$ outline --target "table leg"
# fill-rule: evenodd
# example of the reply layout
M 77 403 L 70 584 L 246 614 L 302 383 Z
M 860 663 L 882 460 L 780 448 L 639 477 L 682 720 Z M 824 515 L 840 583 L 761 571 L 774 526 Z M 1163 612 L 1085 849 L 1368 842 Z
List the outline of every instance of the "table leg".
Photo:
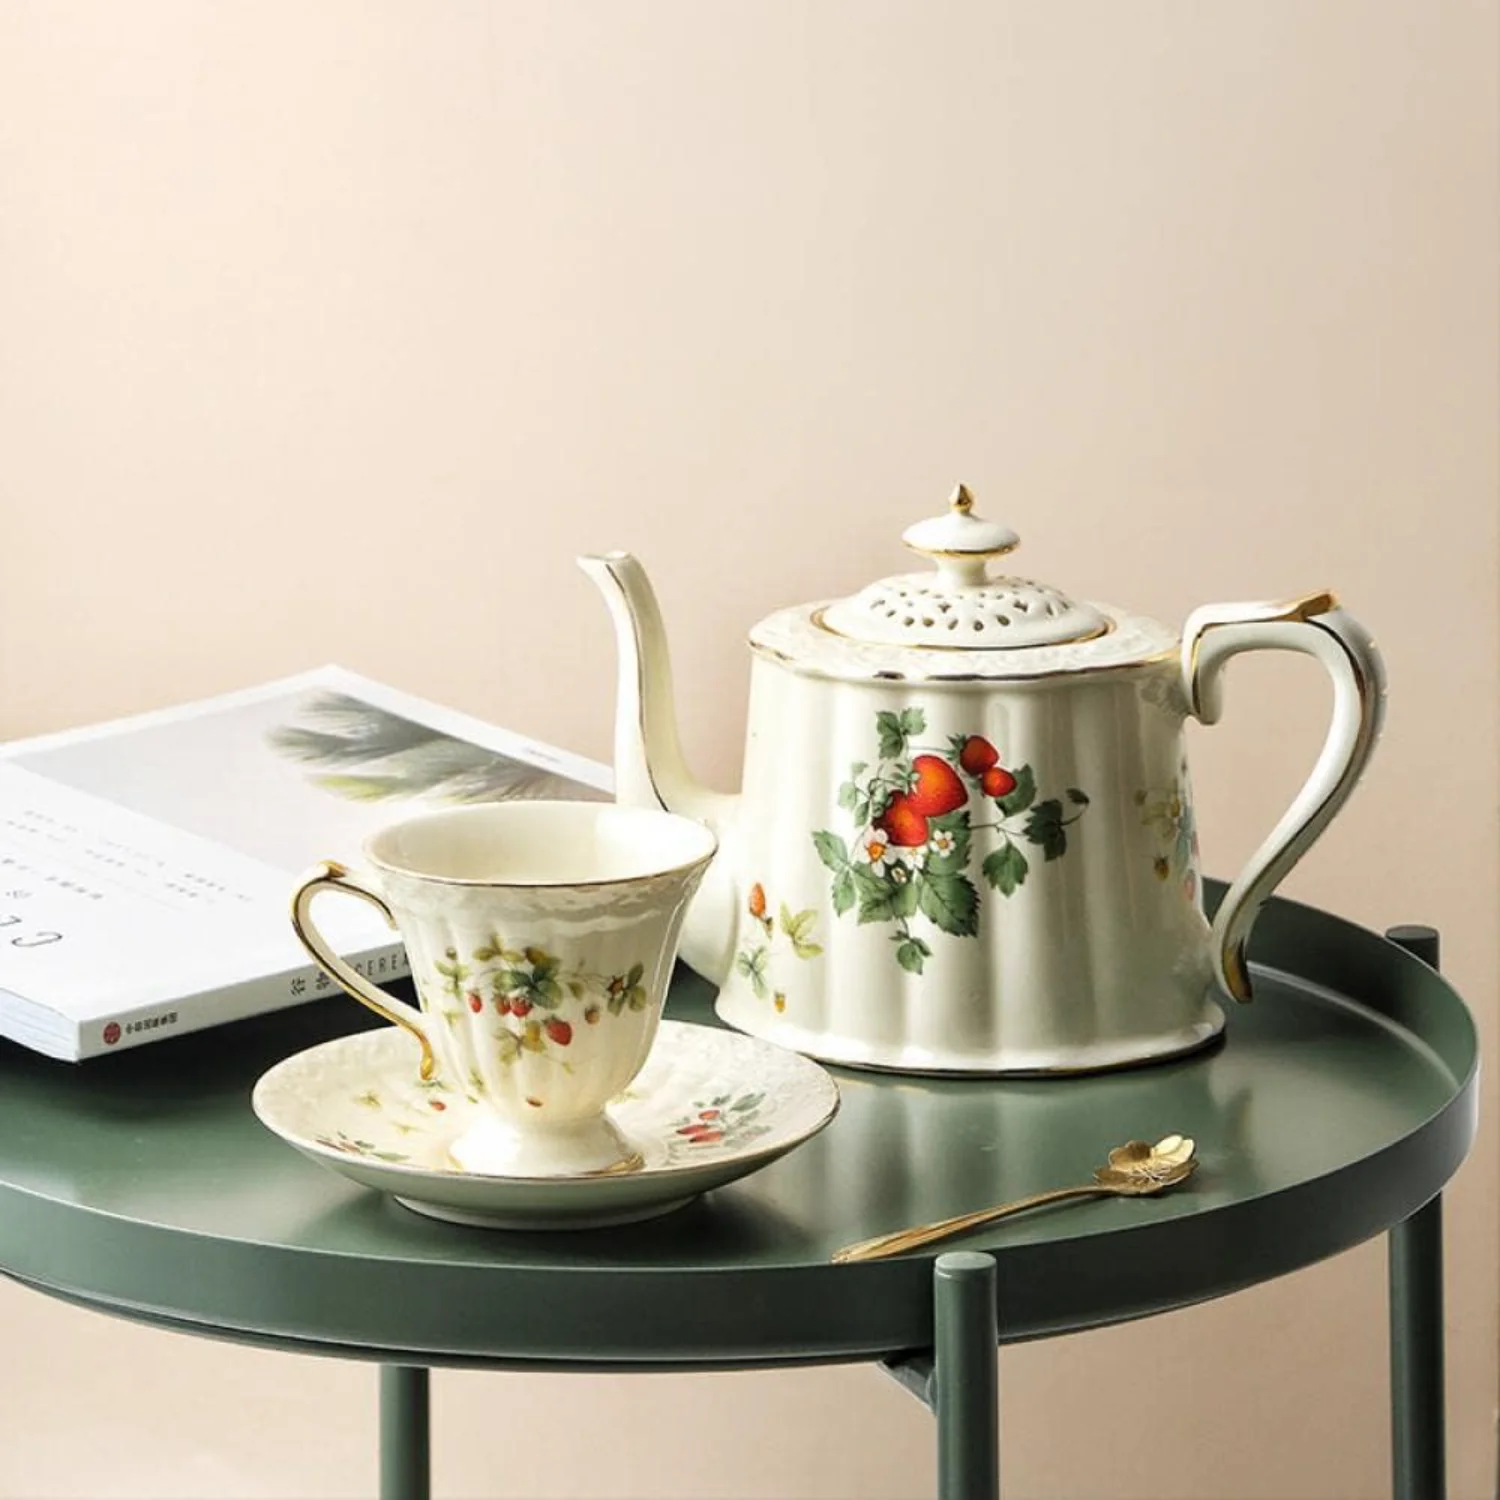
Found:
M 429 1371 L 424 1367 L 383 1365 L 380 1370 L 380 1500 L 430 1500 L 430 1477 Z
M 1442 1204 L 1441 1194 L 1389 1232 L 1389 1250 L 1393 1489 L 1396 1500 L 1440 1500 L 1446 1494 Z
M 996 1260 L 989 1254 L 959 1251 L 938 1256 L 934 1274 L 935 1345 L 934 1350 L 939 1500 L 999 1500 Z
M 1446 1493 L 1446 1470 L 1442 1203 L 1441 1193 L 1405 1221 L 1395 1226 L 1388 1235 L 1390 1318 L 1393 1491 L 1396 1500 L 1442 1500 Z M 1386 936 L 1434 968 L 1438 967 L 1439 943 L 1437 931 L 1424 927 L 1389 928 Z

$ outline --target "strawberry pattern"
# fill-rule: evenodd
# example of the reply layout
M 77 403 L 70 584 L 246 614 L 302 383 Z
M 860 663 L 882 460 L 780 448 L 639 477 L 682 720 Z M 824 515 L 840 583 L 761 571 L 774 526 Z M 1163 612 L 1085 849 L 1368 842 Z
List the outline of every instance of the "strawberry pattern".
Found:
M 979 866 L 983 881 L 1003 898 L 1013 897 L 1032 872 L 1026 849 L 1039 850 L 1045 863 L 1064 857 L 1069 845 L 1069 828 L 1085 815 L 1091 799 L 1079 787 L 1067 787 L 1063 796 L 1039 799 L 1035 773 L 1029 764 L 1006 766 L 993 742 L 978 734 L 954 735 L 943 748 L 913 744 L 928 726 L 922 709 L 876 713 L 877 760 L 854 762 L 837 798 L 856 828 L 851 840 L 830 829 L 811 834 L 819 859 L 832 874 L 831 899 L 836 916 L 854 913 L 858 923 L 890 922 L 897 964 L 918 975 L 933 951 L 926 932 L 973 938 L 980 929 L 980 891 L 969 874 L 974 839 L 982 834 L 995 844 Z
M 565 1063 L 566 1049 L 572 1045 L 577 1027 L 598 1025 L 604 1015 L 643 1010 L 648 1004 L 643 965 L 635 962 L 624 974 L 599 975 L 580 968 L 566 968 L 559 958 L 534 944 L 514 948 L 495 935 L 474 950 L 468 962 L 451 947 L 436 965 L 438 992 L 445 998 L 439 1012 L 451 1026 L 464 1023 L 466 1010 L 476 1016 L 491 1010 L 500 1019 L 495 1034 L 500 1044 L 499 1059 L 508 1066 L 527 1053 L 552 1056 Z M 559 1013 L 565 1006 L 571 1014 L 566 1017 Z
M 402 1163 L 408 1160 L 408 1154 L 378 1147 L 375 1142 L 351 1136 L 340 1130 L 329 1134 L 321 1134 L 314 1137 L 316 1144 L 346 1155 L 393 1163 Z
M 769 1127 L 759 1121 L 759 1114 L 766 1097 L 763 1092 L 741 1093 L 723 1092 L 706 1099 L 695 1099 L 687 1111 L 669 1127 L 676 1138 L 670 1147 L 671 1155 L 675 1158 L 701 1148 L 721 1145 L 735 1147 L 766 1134 Z
M 777 981 L 777 953 L 789 951 L 795 959 L 806 960 L 817 957 L 824 949 L 815 939 L 816 911 L 809 908 L 794 913 L 783 901 L 775 918 L 771 916 L 764 886 L 758 882 L 751 885 L 745 904 L 751 922 L 742 924 L 746 934 L 735 955 L 734 968 L 746 981 L 758 999 L 771 998 L 778 1014 L 786 1009 L 787 991 Z

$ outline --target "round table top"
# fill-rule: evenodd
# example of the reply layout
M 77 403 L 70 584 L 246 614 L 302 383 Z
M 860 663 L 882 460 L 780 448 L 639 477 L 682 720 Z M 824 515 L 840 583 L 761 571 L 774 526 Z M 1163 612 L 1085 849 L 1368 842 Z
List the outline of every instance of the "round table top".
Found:
M 1475 1131 L 1477 1040 L 1467 1007 L 1439 975 L 1389 940 L 1310 908 L 1275 900 L 1260 917 L 1252 950 L 1258 998 L 1232 1010 L 1222 1046 L 1178 1061 L 1093 1077 L 1012 1081 L 901 1077 L 836 1069 L 843 1105 L 830 1127 L 780 1160 L 657 1220 L 616 1228 L 533 1233 L 461 1227 L 421 1216 L 310 1161 L 262 1127 L 248 1105 L 253 1082 L 280 1057 L 366 1025 L 361 1008 L 336 998 L 74 1067 L 0 1042 L 0 1270 L 54 1294 L 131 1318 L 279 1347 L 416 1364 L 713 1367 L 874 1358 L 931 1345 L 933 1261 L 946 1244 L 887 1261 L 834 1266 L 831 1252 L 850 1241 L 1087 1178 L 1114 1143 L 1178 1133 L 1196 1138 L 1201 1166 L 1190 1182 L 1158 1198 L 1085 1200 L 1016 1217 L 950 1244 L 995 1254 L 999 1277 L 999 1338 L 1008 1341 L 1101 1325 L 1197 1302 L 1307 1265 L 1391 1227 L 1438 1193 L 1465 1157 Z M 682 970 L 668 1014 L 714 1025 L 709 986 Z

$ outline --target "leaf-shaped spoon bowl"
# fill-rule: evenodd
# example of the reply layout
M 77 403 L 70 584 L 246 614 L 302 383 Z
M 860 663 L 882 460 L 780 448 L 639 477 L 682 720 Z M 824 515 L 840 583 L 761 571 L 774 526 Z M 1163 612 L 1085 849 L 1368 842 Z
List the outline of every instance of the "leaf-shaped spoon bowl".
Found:
M 1195 1143 L 1191 1138 L 1171 1134 L 1153 1144 L 1135 1139 L 1110 1150 L 1106 1164 L 1095 1169 L 1091 1184 L 1054 1189 L 931 1223 L 885 1234 L 841 1248 L 831 1258 L 836 1263 L 848 1263 L 888 1257 L 972 1230 L 1024 1211 L 1065 1200 L 1102 1196 L 1152 1196 L 1184 1181 L 1196 1170 Z

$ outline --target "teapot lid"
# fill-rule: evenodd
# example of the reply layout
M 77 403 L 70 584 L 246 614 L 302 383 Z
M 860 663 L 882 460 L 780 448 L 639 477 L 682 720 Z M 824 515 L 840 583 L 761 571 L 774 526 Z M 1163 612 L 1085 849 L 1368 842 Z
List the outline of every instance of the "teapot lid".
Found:
M 1110 631 L 1111 621 L 1093 604 L 1075 601 L 1051 586 L 1021 578 L 989 574 L 989 560 L 1008 554 L 1020 544 L 1015 531 L 975 515 L 973 495 L 960 483 L 951 498 L 948 513 L 915 523 L 902 534 L 904 545 L 935 562 L 935 571 L 887 577 L 821 610 L 819 622 L 825 630 L 848 639 L 876 645 L 990 651 L 1060 645 L 1091 640 Z
M 751 650 L 801 674 L 838 680 L 879 681 L 982 682 L 1080 674 L 1176 659 L 1181 645 L 1179 632 L 1155 620 L 1105 604 L 1076 601 L 1047 584 L 989 573 L 990 560 L 1015 550 L 1019 538 L 1008 528 L 975 515 L 972 494 L 961 484 L 951 498 L 949 513 L 913 524 L 902 536 L 907 546 L 933 561 L 935 569 L 883 579 L 842 600 L 786 607 L 762 619 L 749 633 Z

